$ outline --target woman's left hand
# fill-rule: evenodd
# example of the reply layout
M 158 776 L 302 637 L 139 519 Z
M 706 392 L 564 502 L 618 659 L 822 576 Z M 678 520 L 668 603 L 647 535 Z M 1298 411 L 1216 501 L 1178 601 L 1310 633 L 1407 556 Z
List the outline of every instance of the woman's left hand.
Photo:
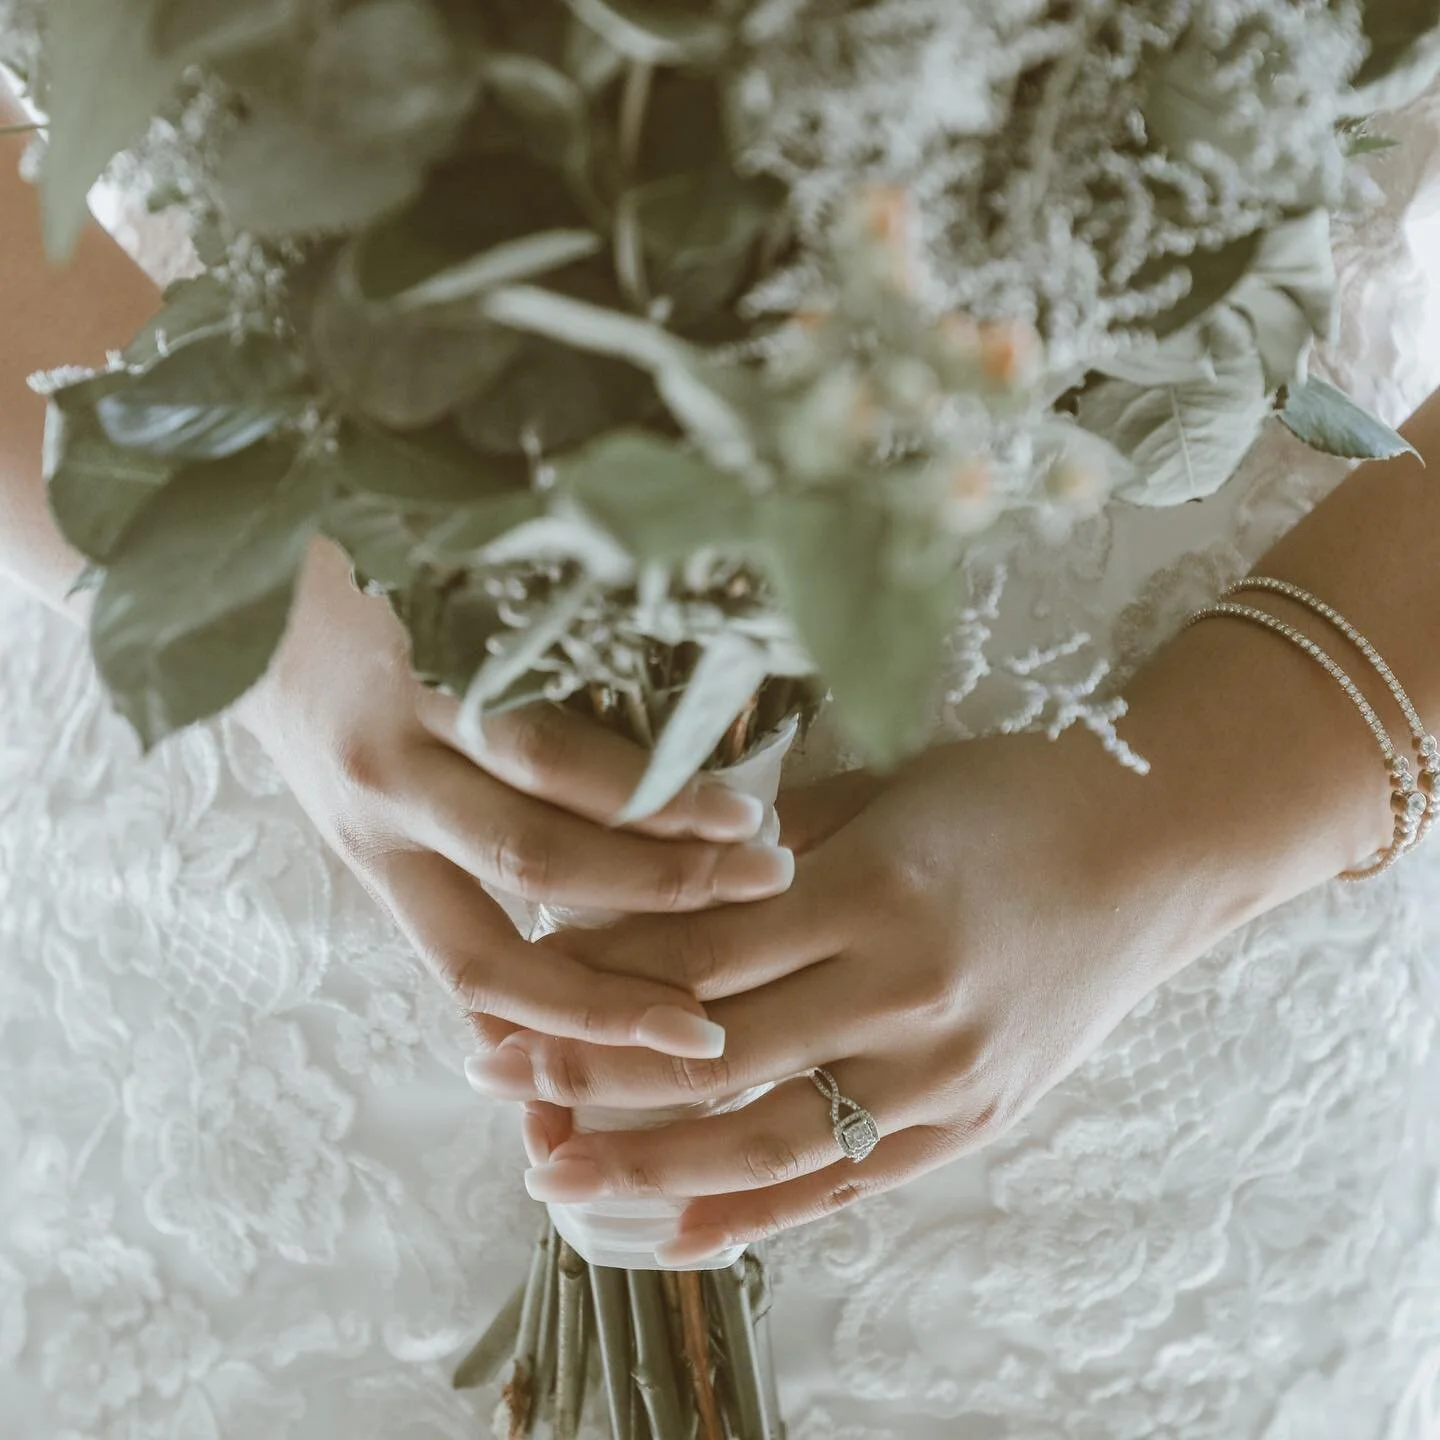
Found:
M 496 1047 L 470 1063 L 471 1082 L 491 1094 L 528 1100 L 529 1189 L 539 1199 L 569 1201 L 652 1193 L 694 1198 L 664 1262 L 680 1265 L 823 1215 L 858 1198 L 894 1187 L 1001 1134 L 1082 1061 L 1146 993 L 1224 933 L 1229 910 L 1183 837 L 1187 817 L 1162 813 L 1167 793 L 1157 780 L 1125 773 L 1091 737 L 1078 731 L 1062 738 L 1008 737 L 935 749 L 888 779 L 851 775 L 781 800 L 787 842 L 801 853 L 795 884 L 780 898 L 682 916 L 633 919 L 601 932 L 569 932 L 547 939 L 602 970 L 663 979 L 690 988 L 727 1032 L 726 1054 L 717 1062 L 674 1059 L 638 1049 L 603 1049 L 523 1031 L 495 1035 Z M 777 1088 L 745 1109 L 644 1132 L 573 1135 L 567 1107 L 646 1107 L 722 1099 L 771 1082 Z M 841 1159 L 828 1108 L 808 1074 L 822 1065 L 877 1120 L 880 1143 L 862 1163 Z

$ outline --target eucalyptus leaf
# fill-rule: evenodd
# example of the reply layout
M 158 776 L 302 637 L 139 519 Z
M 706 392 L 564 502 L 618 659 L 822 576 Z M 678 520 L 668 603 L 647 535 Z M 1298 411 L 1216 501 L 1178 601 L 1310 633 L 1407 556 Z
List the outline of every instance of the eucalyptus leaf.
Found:
M 756 247 L 786 197 L 783 185 L 767 179 L 739 177 L 725 162 L 701 172 L 681 174 L 650 182 L 633 193 L 631 199 L 647 259 L 647 276 L 654 292 L 671 300 L 674 308 L 673 323 L 681 326 L 733 300 L 751 273 Z
M 616 50 L 635 61 L 660 66 L 706 63 L 721 58 L 730 43 L 728 27 L 713 15 L 709 8 L 658 3 L 654 0 L 565 0 L 574 14 Z
M 400 504 L 423 505 L 446 509 L 526 487 L 526 477 L 497 464 L 479 460 L 448 427 L 400 435 L 351 422 L 340 429 L 333 458 L 338 484 L 344 489 L 388 499 Z
M 355 279 L 352 254 L 342 256 L 318 294 L 311 316 L 310 343 L 319 371 L 335 394 L 355 412 L 403 431 L 428 426 L 464 404 L 502 374 L 519 348 L 519 337 L 509 329 L 469 322 L 452 322 L 427 314 L 404 315 L 364 297 Z
M 425 0 L 367 0 L 322 25 L 307 58 L 305 79 L 306 111 L 351 146 L 428 136 L 431 146 L 444 138 L 444 131 L 468 111 L 478 95 L 480 80 L 462 47 L 452 37 L 434 6 Z
M 491 456 L 519 456 L 535 448 L 547 456 L 564 451 L 610 429 L 639 420 L 656 407 L 653 386 L 643 373 L 623 362 L 578 351 L 550 341 L 502 331 L 517 344 L 503 372 L 457 412 L 457 422 L 463 435 L 477 450 Z
M 284 447 L 263 444 L 221 462 L 188 466 L 130 524 L 109 563 L 91 613 L 91 642 L 98 669 L 115 702 L 148 747 L 172 731 L 219 713 L 247 690 L 262 676 L 281 638 L 299 570 L 319 518 L 323 488 L 319 475 Z
M 44 442 L 44 471 L 50 508 L 63 537 L 78 551 L 96 564 L 105 564 L 127 527 L 170 479 L 174 468 L 168 460 L 116 446 L 105 434 L 95 414 L 93 404 L 63 390 L 52 396 L 47 414 Z
M 595 255 L 602 247 L 599 237 L 590 232 L 575 230 L 551 230 L 502 243 L 458 265 L 442 271 L 395 296 L 391 303 L 398 309 L 405 310 L 452 304 L 479 296 L 502 285 L 529 279 Z
M 574 79 L 532 55 L 500 52 L 485 55 L 479 70 L 487 94 L 510 124 L 508 137 L 517 140 L 532 156 L 562 169 L 579 172 L 587 161 L 591 142 L 586 96 Z
M 447 511 L 424 537 L 414 554 L 421 563 L 438 568 L 463 568 L 480 563 L 493 543 L 535 520 L 543 513 L 543 501 L 533 493 L 522 492 L 480 500 L 473 500 Z
M 325 506 L 320 529 L 344 551 L 364 579 L 388 590 L 404 588 L 412 583 L 419 567 L 416 554 L 428 533 L 442 519 L 440 511 L 404 507 L 391 499 L 364 492 L 348 492 L 332 497 Z
M 528 286 L 510 286 L 489 294 L 484 303 L 485 314 L 497 323 L 543 336 L 572 347 L 626 360 L 651 371 L 693 362 L 692 348 L 654 323 L 551 291 Z
M 704 650 L 656 744 L 643 777 L 616 821 L 625 826 L 657 812 L 678 794 L 703 765 L 766 678 L 765 650 L 733 632 L 721 632 Z
M 1380 134 L 1361 134 L 1348 139 L 1345 146 L 1347 155 L 1353 158 L 1363 158 L 1391 151 L 1399 145 L 1400 141 L 1391 136 Z
M 925 550 L 932 538 L 925 520 L 892 514 L 849 496 L 779 495 L 768 500 L 763 517 L 772 575 L 784 605 L 824 681 L 831 687 L 839 720 L 850 739 L 872 764 L 893 764 L 918 743 L 947 637 L 954 626 L 961 592 L 958 559 L 953 571 L 931 570 L 924 578 L 906 573 L 892 558 L 907 551 Z
M 305 373 L 296 354 L 271 336 L 249 335 L 236 344 L 228 335 L 212 335 L 193 341 L 119 384 L 97 401 L 96 412 L 105 434 L 115 444 L 160 455 L 194 459 L 216 459 L 229 456 L 267 437 L 302 413 L 308 402 L 304 391 Z
M 176 281 L 164 293 L 162 308 L 143 326 L 122 353 L 129 366 L 146 368 L 178 348 L 200 338 L 233 334 L 237 310 L 243 315 L 227 286 L 215 276 L 208 274 Z
M 1215 377 L 1153 387 L 1112 379 L 1090 389 L 1079 401 L 1079 424 L 1109 442 L 1136 467 L 1139 478 L 1116 493 L 1137 505 L 1166 506 L 1207 497 L 1229 479 L 1259 434 L 1270 408 L 1262 363 L 1245 325 L 1231 317 L 1230 323 L 1211 326 L 1210 341 Z
M 756 527 L 756 501 L 732 476 L 721 472 L 672 441 L 640 431 L 622 431 L 607 436 L 555 462 L 556 483 L 639 561 L 682 561 L 700 551 L 716 549 L 735 555 L 754 546 Z
M 483 744 L 483 721 L 489 702 L 503 694 L 519 679 L 528 673 L 572 627 L 594 596 L 589 584 L 581 583 L 566 591 L 524 629 L 505 636 L 497 653 L 492 653 L 475 676 L 465 695 L 458 720 L 459 734 L 477 744 Z
M 1403 436 L 1359 405 L 1332 384 L 1312 376 L 1303 384 L 1291 386 L 1278 417 L 1296 436 L 1314 449 L 1330 455 L 1359 460 L 1383 460 L 1409 454 L 1419 458 L 1419 452 Z
M 711 463 L 725 471 L 743 471 L 757 463 L 756 421 L 764 410 L 763 382 L 736 366 L 728 367 L 697 355 L 692 361 L 664 366 L 655 373 L 655 386 L 671 414 Z
M 1096 360 L 1091 367 L 1093 373 L 1149 387 L 1165 384 L 1214 379 L 1215 369 L 1201 329 L 1197 327 L 1177 333 L 1158 345 L 1137 344 L 1122 352 Z
M 283 38 L 296 22 L 299 12 L 298 0 L 155 0 L 151 22 L 151 38 L 157 54 L 189 61 L 208 59 L 234 51 L 255 48 Z
M 41 163 L 40 186 L 43 203 L 43 230 L 46 252 L 56 262 L 68 261 L 88 216 L 87 193 L 114 156 L 137 141 L 177 87 L 183 66 L 179 59 L 156 54 L 149 40 L 150 0 L 51 0 L 46 7 L 49 142 Z
M 1257 231 L 1213 250 L 1198 252 L 1182 260 L 1168 259 L 1149 262 L 1136 273 L 1128 288 L 1141 291 L 1158 284 L 1176 271 L 1182 269 L 1188 276 L 1190 285 L 1182 297 L 1166 311 L 1142 323 L 1157 338 L 1163 339 L 1193 324 L 1225 300 L 1250 270 L 1260 250 L 1264 237 L 1263 232 Z
M 400 147 L 354 144 L 267 109 L 248 117 L 226 141 L 216 163 L 215 181 L 230 219 L 239 228 L 265 238 L 351 232 L 402 206 L 420 190 L 424 177 L 421 159 Z
M 1273 391 L 1304 376 L 1305 362 L 1314 341 L 1332 338 L 1337 314 L 1337 279 L 1332 255 L 1329 212 L 1317 210 L 1279 224 L 1266 234 L 1251 270 L 1232 293 L 1228 302 L 1246 317 L 1256 334 L 1269 388 Z

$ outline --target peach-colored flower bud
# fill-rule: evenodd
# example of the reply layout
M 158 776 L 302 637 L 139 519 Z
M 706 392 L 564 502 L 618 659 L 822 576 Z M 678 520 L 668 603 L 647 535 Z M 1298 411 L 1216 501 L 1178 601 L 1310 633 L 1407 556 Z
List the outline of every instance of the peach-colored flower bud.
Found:
M 1039 344 L 1032 329 L 1018 321 L 999 321 L 980 326 L 978 336 L 982 371 L 992 383 L 1005 388 L 1014 388 L 1024 383 L 1034 373 L 1039 357 Z

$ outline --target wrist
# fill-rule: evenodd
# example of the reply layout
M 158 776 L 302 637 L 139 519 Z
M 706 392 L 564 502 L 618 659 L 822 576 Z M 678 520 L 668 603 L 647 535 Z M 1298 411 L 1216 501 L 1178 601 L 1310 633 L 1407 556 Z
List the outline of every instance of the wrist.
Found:
M 1151 774 L 1136 781 L 1150 818 L 1141 829 L 1186 879 L 1191 898 L 1214 938 L 1363 862 L 1389 842 L 1392 824 L 1387 777 L 1371 733 L 1336 681 L 1309 657 L 1283 639 L 1238 621 L 1216 619 L 1183 632 L 1138 676 L 1129 691 L 1130 713 L 1121 728 L 1126 739 L 1151 764 Z

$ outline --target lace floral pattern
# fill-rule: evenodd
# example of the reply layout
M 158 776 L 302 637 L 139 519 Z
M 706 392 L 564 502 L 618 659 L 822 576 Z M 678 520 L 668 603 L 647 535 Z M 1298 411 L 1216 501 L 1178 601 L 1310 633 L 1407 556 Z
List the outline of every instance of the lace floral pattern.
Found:
M 142 757 L 96 691 L 79 636 L 19 598 L 0 598 L 0 1397 L 7 1433 L 59 1440 L 468 1440 L 487 1431 L 493 1395 L 452 1393 L 446 1363 L 516 1283 L 538 1215 L 522 1193 L 515 1116 L 475 1100 L 460 1077 L 466 1037 L 443 997 L 314 833 L 247 736 L 220 723 Z M 782 1240 L 775 1248 L 782 1362 L 794 1440 L 1150 1440 L 1434 1440 L 1440 1426 L 1440 1059 L 1436 1041 L 1440 856 L 1429 855 L 1372 887 L 1319 892 L 1253 925 L 1141 1005 L 1104 1048 L 1014 1133 L 976 1159 Z M 937 721 L 952 736 L 1069 719 L 1104 727 L 1110 687 L 1345 473 L 1274 435 L 1258 449 L 1244 479 L 1210 501 L 1174 512 L 1115 512 L 1064 555 L 1022 553 L 1005 577 L 978 577 Z M 1440 95 L 1394 126 L 1406 142 L 1380 172 L 1388 202 L 1340 247 L 1348 316 L 1330 365 L 1348 387 L 1396 418 L 1436 383 L 1439 355 L 1421 363 L 1413 318 L 1440 294 L 1440 267 L 1420 271 L 1405 231 L 1440 189 Z M 820 736 L 805 763 L 838 763 Z

